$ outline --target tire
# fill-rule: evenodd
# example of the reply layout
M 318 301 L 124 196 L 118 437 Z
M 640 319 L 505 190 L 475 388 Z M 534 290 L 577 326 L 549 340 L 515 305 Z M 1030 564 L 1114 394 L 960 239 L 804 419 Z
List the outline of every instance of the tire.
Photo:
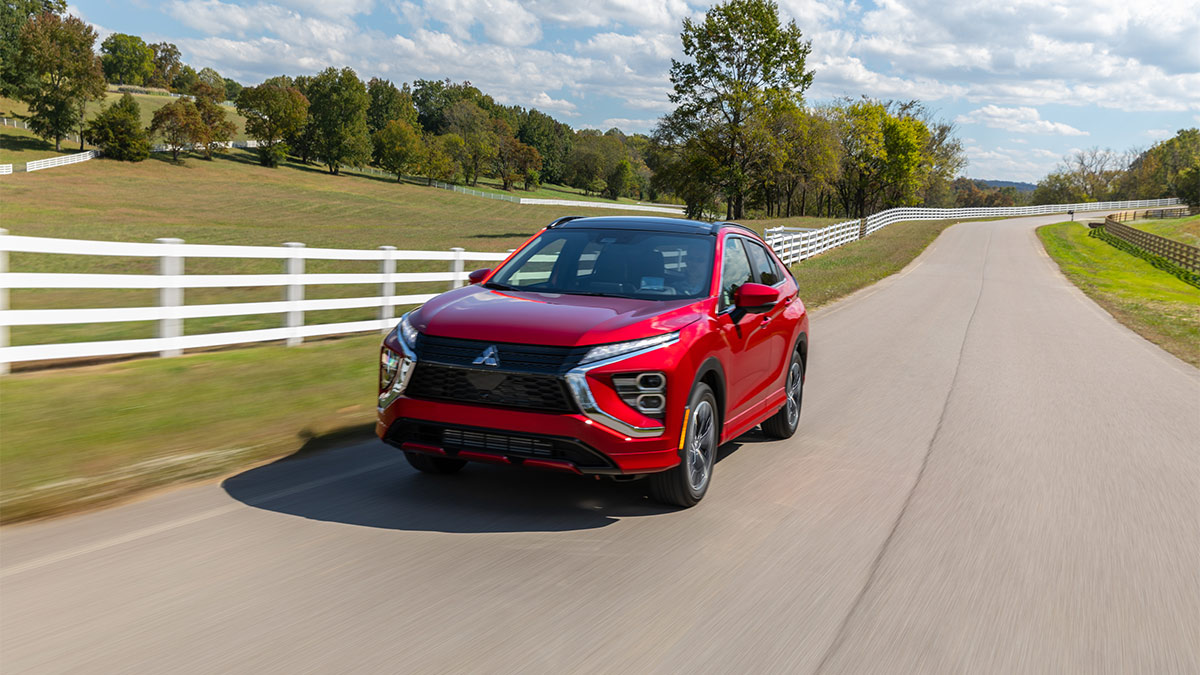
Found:
M 800 357 L 799 351 L 793 351 L 789 366 L 786 386 L 788 395 L 787 402 L 774 415 L 763 422 L 761 426 L 764 434 L 770 438 L 782 440 L 793 436 L 798 427 L 803 395 L 804 365 Z
M 405 456 L 410 465 L 421 472 L 432 474 L 454 474 L 463 468 L 467 462 L 463 460 L 445 457 L 439 457 L 422 453 L 405 451 Z
M 680 464 L 670 470 L 649 475 L 649 493 L 654 500 L 667 504 L 683 507 L 695 506 L 704 496 L 710 484 L 720 437 L 720 420 L 715 397 L 709 386 L 703 383 L 697 383 L 690 396 L 686 435 Z

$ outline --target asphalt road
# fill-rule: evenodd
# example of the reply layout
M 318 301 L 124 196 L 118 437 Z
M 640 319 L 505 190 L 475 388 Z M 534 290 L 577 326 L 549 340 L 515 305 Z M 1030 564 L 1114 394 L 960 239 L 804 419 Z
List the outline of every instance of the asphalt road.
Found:
M 480 466 L 448 478 L 417 475 L 392 449 L 370 442 L 256 468 L 221 482 L 175 490 L 118 508 L 0 531 L 0 669 L 6 674 L 67 672 L 748 673 L 1200 673 L 1200 374 L 1125 329 L 1069 284 L 1042 251 L 1032 231 L 1042 218 L 960 224 L 949 229 L 907 270 L 813 316 L 808 380 L 800 433 L 785 443 L 749 436 L 724 448 L 707 500 L 695 509 L 671 512 L 644 499 L 640 486 Z

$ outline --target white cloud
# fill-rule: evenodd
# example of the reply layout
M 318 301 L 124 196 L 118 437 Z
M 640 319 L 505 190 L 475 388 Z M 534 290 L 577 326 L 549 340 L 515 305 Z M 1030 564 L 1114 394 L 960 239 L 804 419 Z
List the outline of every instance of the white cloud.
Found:
M 966 124 L 982 124 L 989 127 L 1018 133 L 1041 134 L 1051 134 L 1067 136 L 1085 136 L 1089 134 L 1064 123 L 1042 120 L 1038 111 L 1031 107 L 1006 108 L 993 105 L 987 105 L 967 114 L 958 116 L 954 122 Z

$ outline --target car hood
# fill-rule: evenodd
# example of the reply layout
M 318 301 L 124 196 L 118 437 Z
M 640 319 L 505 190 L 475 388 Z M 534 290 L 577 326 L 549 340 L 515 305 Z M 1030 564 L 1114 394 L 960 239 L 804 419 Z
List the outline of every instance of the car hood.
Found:
M 492 290 L 474 284 L 439 295 L 414 312 L 410 318 L 412 325 L 423 333 L 439 337 L 559 346 L 580 346 L 638 339 L 680 329 L 698 319 L 697 305 L 705 301 L 694 299 L 667 301 Z

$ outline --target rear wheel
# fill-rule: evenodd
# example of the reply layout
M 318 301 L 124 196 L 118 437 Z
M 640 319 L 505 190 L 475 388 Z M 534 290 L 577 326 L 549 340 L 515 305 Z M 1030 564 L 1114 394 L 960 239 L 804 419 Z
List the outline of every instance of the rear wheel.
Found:
M 804 367 L 798 351 L 794 351 L 790 362 L 786 385 L 787 399 L 785 405 L 774 415 L 762 423 L 763 432 L 770 438 L 779 439 L 790 438 L 795 432 L 797 428 L 801 409 L 803 389 Z
M 649 492 L 655 500 L 668 504 L 686 507 L 692 507 L 703 498 L 709 486 L 719 443 L 719 429 L 716 399 L 708 385 L 699 382 L 694 389 L 690 398 L 685 438 L 680 464 L 670 470 L 649 475 Z
M 420 471 L 432 474 L 450 474 L 455 473 L 464 467 L 467 462 L 463 460 L 445 457 L 439 457 L 423 453 L 405 451 L 405 457 L 411 466 Z

